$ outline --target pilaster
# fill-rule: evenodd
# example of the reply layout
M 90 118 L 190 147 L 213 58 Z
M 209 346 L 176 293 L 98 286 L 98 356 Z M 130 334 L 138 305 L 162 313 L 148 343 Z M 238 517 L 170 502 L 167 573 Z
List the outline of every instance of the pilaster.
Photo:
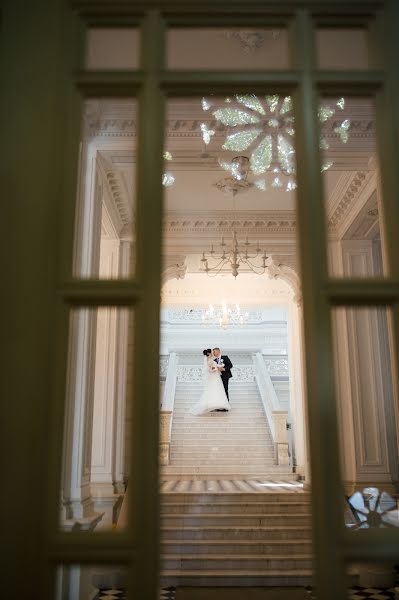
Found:
M 334 309 L 333 320 L 335 332 L 335 345 L 336 383 L 338 406 L 339 429 L 341 437 L 341 464 L 344 483 L 347 492 L 362 488 L 368 485 L 374 485 L 388 491 L 393 491 L 397 465 L 390 465 L 390 455 L 395 457 L 388 449 L 392 444 L 392 437 L 395 433 L 392 399 L 392 389 L 389 362 L 389 351 L 385 310 L 369 307 Z M 342 251 L 342 271 L 336 270 L 334 274 L 349 277 L 366 277 L 375 275 L 375 251 L 372 240 L 344 240 L 336 247 Z

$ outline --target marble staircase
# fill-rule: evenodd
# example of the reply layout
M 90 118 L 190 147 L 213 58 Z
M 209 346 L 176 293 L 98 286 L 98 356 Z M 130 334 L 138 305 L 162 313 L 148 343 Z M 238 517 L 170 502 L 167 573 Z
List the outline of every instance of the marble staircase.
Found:
M 308 493 L 301 491 L 258 492 L 261 487 L 254 486 L 254 492 L 185 493 L 163 492 L 161 496 L 161 540 L 162 566 L 161 585 L 200 586 L 238 586 L 242 587 L 269 586 L 302 586 L 311 584 L 312 567 L 310 513 L 310 503 Z M 218 482 L 209 482 L 215 489 Z
M 230 387 L 230 412 L 216 412 L 198 417 L 190 415 L 189 409 L 199 398 L 202 387 L 200 383 L 177 383 L 175 397 L 171 441 L 170 464 L 161 468 L 161 523 L 162 585 L 197 586 L 301 586 L 310 584 L 312 571 L 310 515 L 309 497 L 289 466 L 276 465 L 274 444 L 257 387 L 255 382 L 233 382 Z
M 175 398 L 171 440 L 170 464 L 162 468 L 162 479 L 254 479 L 259 478 L 296 479 L 290 466 L 276 466 L 274 445 L 257 388 L 255 382 L 236 383 L 233 379 L 230 385 L 230 412 L 214 412 L 198 417 L 189 414 L 189 409 L 200 397 L 202 387 L 201 383 L 177 383 Z

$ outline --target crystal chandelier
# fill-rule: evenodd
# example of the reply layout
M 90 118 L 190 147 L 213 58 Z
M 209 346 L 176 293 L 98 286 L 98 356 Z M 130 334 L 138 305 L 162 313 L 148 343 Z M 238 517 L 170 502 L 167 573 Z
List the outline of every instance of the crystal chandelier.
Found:
M 215 307 L 211 304 L 209 304 L 209 308 L 202 314 L 202 322 L 205 324 L 212 324 L 216 323 L 223 329 L 227 329 L 230 323 L 241 326 L 248 321 L 249 316 L 249 312 L 242 313 L 239 304 L 235 304 L 234 308 L 230 308 L 225 300 L 222 300 L 220 307 Z
M 222 149 L 231 152 L 249 151 L 249 168 L 255 177 L 254 185 L 263 192 L 270 186 L 274 188 L 283 188 L 285 182 L 285 191 L 293 191 L 296 187 L 295 176 L 296 172 L 295 155 L 293 140 L 295 134 L 293 104 L 290 96 L 269 95 L 262 97 L 253 94 L 237 95 L 225 98 L 223 102 L 202 98 L 202 107 L 205 112 L 210 111 L 216 121 L 218 126 L 222 125 L 228 128 Z M 320 106 L 318 116 L 320 123 L 324 123 L 333 117 L 337 110 L 344 111 L 345 99 L 341 98 L 330 104 Z M 343 144 L 349 140 L 350 119 L 345 119 L 333 129 Z M 205 122 L 200 125 L 203 143 L 209 144 L 216 131 L 209 128 Z M 234 162 L 228 159 L 218 158 L 219 164 L 225 170 L 230 172 L 232 178 L 236 178 Z M 320 146 L 321 150 L 328 150 L 329 144 L 321 133 Z M 322 171 L 329 169 L 334 164 L 330 161 L 324 161 Z
M 251 244 L 248 240 L 248 236 L 243 244 L 239 243 L 236 232 L 234 230 L 231 247 L 228 248 L 223 236 L 219 245 L 221 249 L 218 254 L 214 249 L 213 243 L 209 252 L 203 251 L 201 261 L 202 265 L 202 269 L 208 276 L 216 276 L 227 266 L 231 269 L 232 275 L 236 278 L 239 273 L 239 269 L 241 265 L 245 265 L 253 272 L 260 275 L 265 273 L 267 268 L 266 262 L 268 258 L 266 251 L 261 249 L 258 242 L 256 247 L 251 253 Z
M 172 186 L 175 182 L 175 178 L 173 174 L 169 171 L 165 171 L 162 176 L 162 182 L 163 186 L 168 187 Z M 172 155 L 169 151 L 165 151 L 163 155 L 164 159 L 167 161 L 172 161 L 173 159 Z
M 231 175 L 223 178 L 215 183 L 214 186 L 220 191 L 226 194 L 229 194 L 234 196 L 238 193 L 247 191 L 255 185 L 247 180 L 249 169 L 249 159 L 245 156 L 235 156 L 231 162 Z

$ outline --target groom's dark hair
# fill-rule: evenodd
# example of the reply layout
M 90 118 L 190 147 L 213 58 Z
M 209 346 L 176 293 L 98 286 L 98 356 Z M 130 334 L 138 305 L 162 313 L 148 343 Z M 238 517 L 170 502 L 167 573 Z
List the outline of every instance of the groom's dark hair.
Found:
M 219 347 L 215 347 L 215 348 L 212 349 L 215 350 L 219 350 L 220 352 L 220 348 Z

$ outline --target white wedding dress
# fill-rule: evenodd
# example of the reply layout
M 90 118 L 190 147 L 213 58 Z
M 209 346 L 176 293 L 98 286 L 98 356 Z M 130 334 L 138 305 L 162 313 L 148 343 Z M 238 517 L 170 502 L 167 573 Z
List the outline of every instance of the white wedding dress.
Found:
M 191 415 L 201 415 L 219 409 L 223 409 L 230 410 L 230 406 L 225 393 L 220 373 L 213 358 L 204 357 L 203 373 L 204 379 L 204 388 L 200 399 L 190 410 Z

